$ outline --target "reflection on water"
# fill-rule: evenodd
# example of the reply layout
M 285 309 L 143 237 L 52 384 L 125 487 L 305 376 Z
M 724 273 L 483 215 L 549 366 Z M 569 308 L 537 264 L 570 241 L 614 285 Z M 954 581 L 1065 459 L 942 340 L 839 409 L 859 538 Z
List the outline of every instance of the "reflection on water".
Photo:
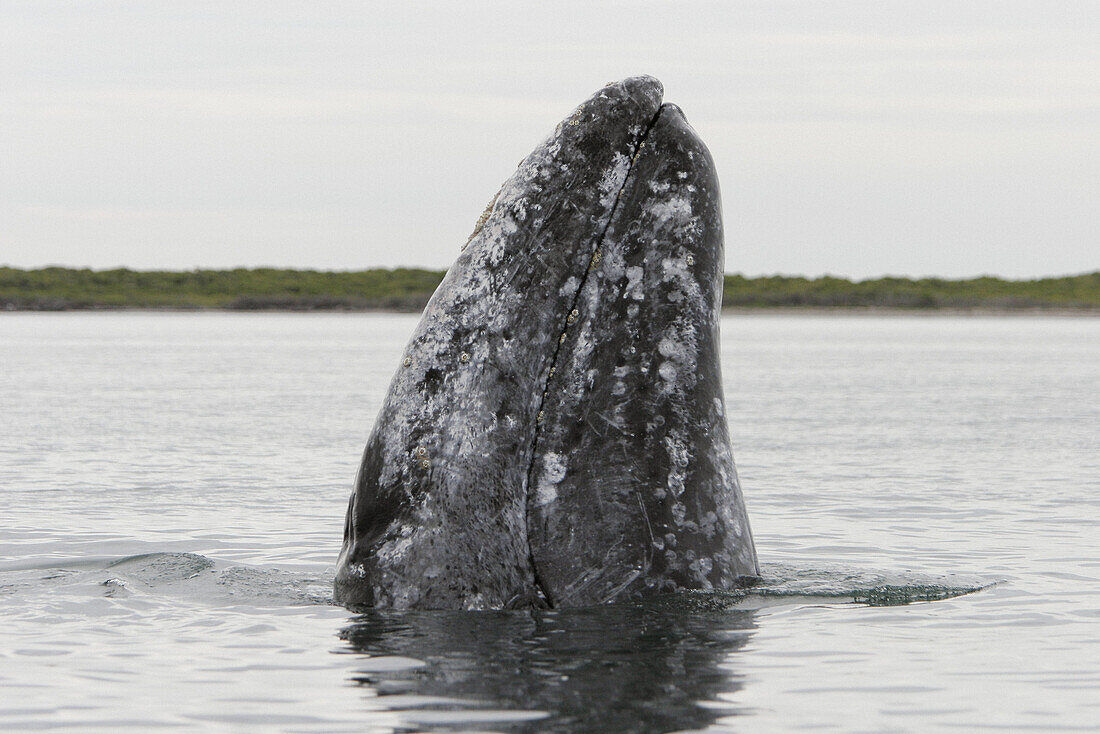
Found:
M 388 703 L 410 728 L 490 725 L 498 731 L 665 731 L 701 728 L 734 711 L 719 700 L 742 686 L 731 655 L 744 648 L 755 627 L 753 610 L 684 608 L 691 602 L 658 604 L 610 606 L 577 610 L 521 612 L 466 612 L 366 613 L 341 632 L 348 652 L 371 656 L 356 667 L 354 681 Z

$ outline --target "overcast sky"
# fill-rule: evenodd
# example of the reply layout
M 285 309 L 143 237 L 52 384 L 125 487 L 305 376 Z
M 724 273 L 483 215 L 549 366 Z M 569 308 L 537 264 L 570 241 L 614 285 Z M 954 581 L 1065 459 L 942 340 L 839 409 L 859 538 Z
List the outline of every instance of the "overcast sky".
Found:
M 818 2 L 315 2 L 69 2 L 0 0 L 0 263 L 24 267 L 46 265 L 180 269 L 262 265 L 339 269 L 405 265 L 447 267 L 457 254 L 483 207 L 516 165 L 573 107 L 607 81 L 641 73 L 658 76 L 715 155 L 723 190 L 728 272 L 861 276 L 889 274 L 1029 277 L 1100 269 L 1100 2 Z

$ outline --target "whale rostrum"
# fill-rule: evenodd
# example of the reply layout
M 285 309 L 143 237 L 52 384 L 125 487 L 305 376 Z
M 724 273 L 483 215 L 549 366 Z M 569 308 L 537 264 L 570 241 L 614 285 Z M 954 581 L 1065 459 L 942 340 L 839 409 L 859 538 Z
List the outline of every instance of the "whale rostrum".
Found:
M 688 589 L 729 590 L 758 573 L 756 555 L 731 450 L 721 382 L 718 332 L 723 272 L 723 238 L 718 184 L 711 156 L 676 105 L 662 104 L 663 87 L 652 77 L 635 77 L 607 85 L 574 110 L 504 183 L 430 301 L 403 355 L 365 449 L 348 508 L 334 594 L 341 604 L 402 609 L 486 609 L 537 606 L 576 607 Z

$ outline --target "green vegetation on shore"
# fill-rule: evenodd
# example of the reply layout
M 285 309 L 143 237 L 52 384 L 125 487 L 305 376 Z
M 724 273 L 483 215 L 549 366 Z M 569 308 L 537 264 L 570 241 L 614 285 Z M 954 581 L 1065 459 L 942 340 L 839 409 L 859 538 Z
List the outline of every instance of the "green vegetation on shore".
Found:
M 263 268 L 251 269 L 175 271 L 136 271 L 121 269 L 99 271 L 52 267 L 34 270 L 0 268 L 0 308 L 21 310 L 130 309 L 323 310 L 364 310 L 375 309 L 414 311 L 421 310 L 443 276 L 442 272 L 419 269 L 377 269 L 354 272 L 329 272 Z
M 147 309 L 312 310 L 420 310 L 444 275 L 442 271 L 403 268 L 342 272 L 272 269 L 170 271 L 94 270 L 53 267 L 31 270 L 0 267 L 0 310 Z M 813 279 L 781 276 L 751 278 L 727 274 L 724 286 L 724 306 L 739 308 L 882 308 L 911 309 L 1055 309 L 1100 310 L 1100 272 L 1075 276 L 1022 281 L 984 277 L 965 280 L 886 278 L 858 281 L 829 277 Z
M 1022 309 L 1100 309 L 1100 271 L 1074 276 L 1015 281 L 986 276 L 963 280 L 949 280 L 937 278 L 912 279 L 893 277 L 855 281 L 827 276 L 815 279 L 780 276 L 748 278 L 738 275 L 726 275 L 724 286 L 724 307 L 819 307 L 925 309 L 978 309 L 999 310 Z

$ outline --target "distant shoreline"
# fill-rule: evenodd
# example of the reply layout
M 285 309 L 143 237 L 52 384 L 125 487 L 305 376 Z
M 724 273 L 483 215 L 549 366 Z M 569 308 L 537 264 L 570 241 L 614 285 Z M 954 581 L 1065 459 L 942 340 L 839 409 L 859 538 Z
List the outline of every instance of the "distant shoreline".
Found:
M 995 308 L 991 307 L 955 308 L 848 307 L 811 307 L 722 307 L 722 316 L 840 316 L 863 317 L 893 316 L 912 318 L 967 318 L 990 317 L 1019 318 L 1100 318 L 1100 308 Z M 94 307 L 90 308 L 0 308 L 0 319 L 5 314 L 197 314 L 235 314 L 336 315 L 386 314 L 416 317 L 420 315 L 420 311 L 380 308 L 310 309 L 269 308 L 248 310 L 214 307 L 192 308 L 168 307 Z
M 349 312 L 420 313 L 445 273 L 441 271 L 407 268 L 340 272 L 260 268 L 252 269 L 176 271 L 87 270 L 56 267 L 31 270 L 0 267 L 0 312 L 98 311 Z M 833 314 L 1091 316 L 1100 315 L 1100 272 L 1073 276 L 1018 281 L 984 277 L 963 280 L 884 278 L 855 281 L 830 276 L 812 279 L 788 276 L 747 277 L 739 275 L 725 275 L 723 299 L 726 313 L 757 314 Z

